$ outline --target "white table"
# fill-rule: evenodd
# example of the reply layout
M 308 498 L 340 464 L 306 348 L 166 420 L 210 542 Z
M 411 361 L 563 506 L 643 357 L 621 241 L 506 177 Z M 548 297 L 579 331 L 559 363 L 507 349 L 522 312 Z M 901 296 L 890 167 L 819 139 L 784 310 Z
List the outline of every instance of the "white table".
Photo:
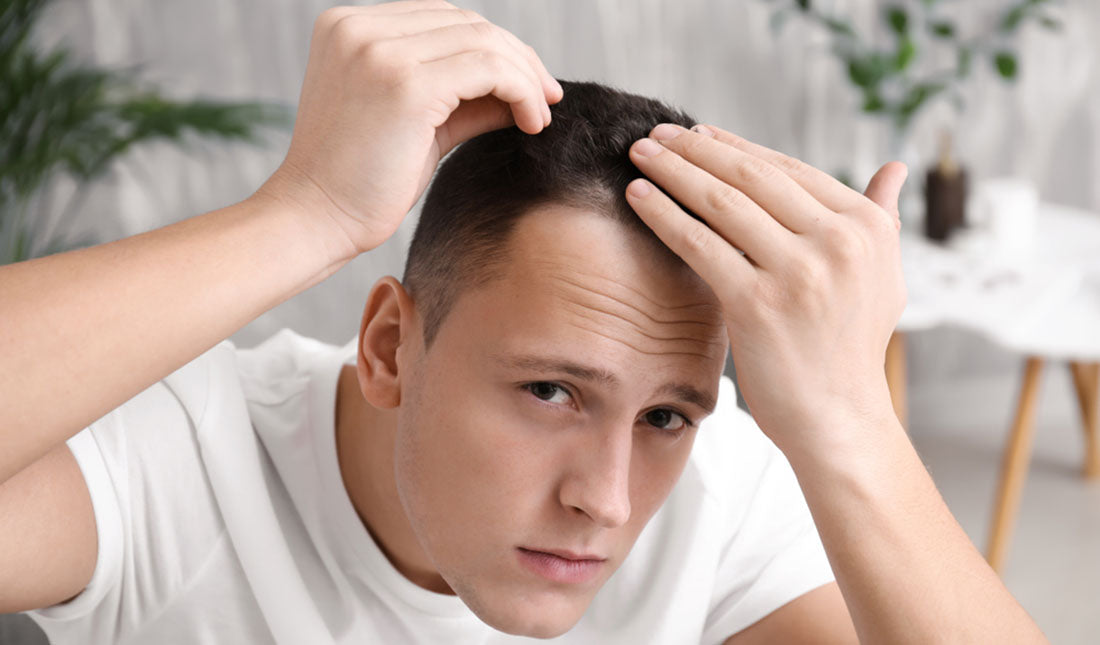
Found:
M 1026 250 L 1009 253 L 999 251 L 986 234 L 969 230 L 942 245 L 926 240 L 918 231 L 902 230 L 901 252 L 909 299 L 887 352 L 886 370 L 899 419 L 906 423 L 905 368 L 905 333 L 951 324 L 979 333 L 1007 349 L 1026 356 L 1025 370 L 1014 423 L 1007 442 L 986 556 L 996 571 L 1003 565 L 1030 457 L 1039 379 L 1045 360 L 1069 361 L 1086 431 L 1085 477 L 1100 478 L 1100 416 L 1098 410 L 1100 383 L 1100 214 L 1049 204 L 1040 204 L 1034 241 Z

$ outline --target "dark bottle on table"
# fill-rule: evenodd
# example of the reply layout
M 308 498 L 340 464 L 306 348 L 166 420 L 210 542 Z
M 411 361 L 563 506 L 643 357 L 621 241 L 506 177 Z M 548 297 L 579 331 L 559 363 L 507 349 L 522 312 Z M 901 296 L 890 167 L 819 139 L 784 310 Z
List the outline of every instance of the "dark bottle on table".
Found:
M 939 159 L 936 165 L 927 171 L 925 183 L 925 198 L 926 204 L 925 233 L 928 238 L 938 241 L 946 241 L 955 229 L 965 226 L 965 207 L 967 191 L 967 172 L 952 158 L 950 136 L 945 134 L 941 142 Z

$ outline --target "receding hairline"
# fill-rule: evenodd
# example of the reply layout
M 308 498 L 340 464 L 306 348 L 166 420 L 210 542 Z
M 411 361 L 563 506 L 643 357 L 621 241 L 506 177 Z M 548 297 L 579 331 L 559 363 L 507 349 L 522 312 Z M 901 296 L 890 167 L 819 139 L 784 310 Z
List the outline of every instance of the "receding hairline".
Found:
M 436 334 L 461 296 L 487 287 L 506 276 L 506 268 L 512 260 L 516 229 L 522 221 L 562 209 L 595 216 L 602 220 L 613 222 L 644 246 L 652 260 L 669 266 L 686 267 L 686 263 L 662 242 L 652 230 L 635 214 L 626 215 L 614 208 L 610 189 L 606 189 L 606 201 L 596 202 L 574 195 L 557 199 L 546 199 L 535 202 L 507 221 L 504 233 L 497 239 L 474 239 L 458 261 L 460 266 L 452 267 L 457 274 L 446 280 L 447 293 L 439 293 L 439 278 L 406 273 L 403 283 L 413 301 L 421 312 L 421 318 L 425 333 L 425 349 L 430 348 Z M 422 280 L 427 284 L 418 284 Z

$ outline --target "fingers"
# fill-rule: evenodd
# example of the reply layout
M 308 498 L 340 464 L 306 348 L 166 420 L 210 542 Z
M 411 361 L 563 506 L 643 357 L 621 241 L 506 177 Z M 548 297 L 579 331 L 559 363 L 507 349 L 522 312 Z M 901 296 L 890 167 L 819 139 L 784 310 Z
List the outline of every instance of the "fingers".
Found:
M 694 126 L 696 131 L 707 130 L 713 133 L 715 139 L 764 160 L 783 171 L 822 204 L 836 212 L 843 212 L 862 201 L 863 196 L 826 173 L 802 161 L 750 141 L 715 126 L 708 124 Z
M 316 29 L 337 32 L 331 39 L 340 46 L 356 51 L 370 52 L 376 59 L 381 58 L 396 66 L 407 65 L 410 60 L 428 63 L 466 51 L 481 50 L 487 59 L 502 57 L 529 79 L 532 89 L 530 96 L 512 108 L 517 117 L 516 122 L 525 132 L 539 132 L 550 120 L 549 104 L 562 99 L 562 89 L 532 49 L 506 30 L 490 23 L 474 12 L 458 9 L 445 2 L 422 0 L 412 0 L 367 7 L 339 7 L 328 10 L 318 19 Z M 538 119 L 530 118 L 532 104 L 537 104 Z M 501 61 L 487 63 L 499 67 Z
M 742 250 L 759 265 L 769 267 L 785 262 L 794 236 L 739 187 L 711 174 L 715 164 L 702 165 L 695 154 L 689 161 L 651 139 L 643 139 L 630 148 L 631 159 L 641 170 L 664 190 L 706 221 L 708 225 L 734 246 Z M 707 141 L 727 156 L 731 152 L 728 147 L 713 141 Z
M 459 101 L 469 101 L 490 95 L 509 105 L 516 125 L 525 132 L 532 134 L 539 132 L 548 123 L 549 117 L 544 111 L 546 105 L 533 91 L 531 81 L 511 60 L 501 55 L 483 50 L 474 50 L 457 53 L 425 64 L 421 81 L 427 86 L 453 97 L 453 103 L 442 107 L 436 127 L 442 126 L 452 112 L 459 107 Z
M 539 81 L 549 103 L 555 103 L 562 98 L 562 88 L 546 68 L 534 50 L 509 31 L 491 23 L 474 11 L 442 8 L 432 9 L 428 8 L 392 15 L 380 20 L 372 20 L 375 30 L 384 34 L 408 36 L 458 24 L 474 24 L 488 26 L 481 31 L 476 31 L 471 34 L 475 39 L 498 39 L 509 47 L 513 53 L 527 61 L 531 71 Z
M 409 36 L 450 25 L 461 24 L 480 23 L 491 24 L 474 12 L 460 11 L 448 9 L 420 9 L 404 13 L 375 16 L 364 13 L 350 13 L 343 19 L 358 23 L 357 28 L 361 30 L 362 37 L 368 39 L 391 38 Z
M 626 193 L 628 202 L 639 216 L 671 250 L 684 260 L 721 298 L 724 293 L 752 293 L 749 287 L 756 278 L 755 268 L 724 239 L 705 224 L 690 216 L 677 206 L 675 202 L 645 179 L 636 179 L 628 185 Z
M 511 43 L 514 48 L 524 56 L 538 73 L 543 85 L 546 97 L 549 103 L 553 104 L 558 102 L 563 98 L 564 92 L 560 84 L 547 69 L 533 48 L 522 41 L 508 30 L 501 29 L 502 35 Z
M 904 164 L 895 161 L 887 163 L 879 169 L 870 181 L 864 194 L 894 217 L 896 227 L 900 229 L 900 219 L 898 209 L 898 198 L 902 187 L 908 175 L 908 169 Z
M 797 233 L 804 233 L 816 229 L 820 218 L 829 214 L 826 208 L 789 176 L 765 160 L 717 141 L 712 138 L 673 124 L 660 124 L 650 134 L 666 147 L 691 164 L 699 167 L 723 182 L 737 189 L 762 208 L 769 216 L 788 230 Z M 673 188 L 662 179 L 654 177 L 662 187 Z
M 500 28 L 485 22 L 475 22 L 449 25 L 392 41 L 383 41 L 380 45 L 389 45 L 398 49 L 392 54 L 398 58 L 407 60 L 412 58 L 422 63 L 428 63 L 460 53 L 475 52 L 480 56 L 468 58 L 491 67 L 517 71 L 526 78 L 530 89 L 524 95 L 518 106 L 517 116 L 532 110 L 539 115 L 533 130 L 521 126 L 526 132 L 537 132 L 550 123 L 550 111 L 543 83 L 526 58 L 518 53 L 502 36 Z M 517 126 L 522 123 L 517 118 Z

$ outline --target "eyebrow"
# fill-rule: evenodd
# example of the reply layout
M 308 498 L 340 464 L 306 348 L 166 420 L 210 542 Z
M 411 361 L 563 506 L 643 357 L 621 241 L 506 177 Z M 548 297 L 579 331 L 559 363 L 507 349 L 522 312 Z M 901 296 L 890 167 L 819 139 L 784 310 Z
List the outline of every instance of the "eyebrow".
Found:
M 496 355 L 495 360 L 507 367 L 545 373 L 564 373 L 578 379 L 616 388 L 620 383 L 618 378 L 611 372 L 598 368 L 584 365 L 565 359 L 527 355 L 510 356 Z M 657 390 L 656 395 L 670 396 L 695 405 L 709 414 L 713 412 L 717 403 L 715 396 L 686 383 L 666 383 Z

